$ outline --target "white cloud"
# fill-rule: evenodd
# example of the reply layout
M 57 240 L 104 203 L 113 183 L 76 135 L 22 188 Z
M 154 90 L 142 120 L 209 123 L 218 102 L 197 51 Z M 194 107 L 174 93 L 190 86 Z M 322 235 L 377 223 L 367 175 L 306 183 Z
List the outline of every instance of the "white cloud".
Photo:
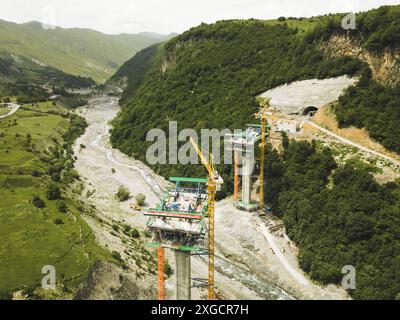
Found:
M 109 33 L 135 33 L 145 31 L 149 31 L 162 33 L 181 32 L 202 22 L 213 22 L 223 19 L 241 18 L 245 19 L 250 18 L 269 19 L 281 16 L 310 16 L 328 13 L 341 12 L 360 11 L 378 7 L 385 4 L 398 4 L 398 1 L 370 0 L 337 0 L 333 1 L 319 0 L 178 0 L 115 0 L 111 1 L 93 0 L 29 0 L 0 0 L 0 18 L 17 22 L 37 21 L 52 22 L 61 27 L 78 27 L 89 28 Z

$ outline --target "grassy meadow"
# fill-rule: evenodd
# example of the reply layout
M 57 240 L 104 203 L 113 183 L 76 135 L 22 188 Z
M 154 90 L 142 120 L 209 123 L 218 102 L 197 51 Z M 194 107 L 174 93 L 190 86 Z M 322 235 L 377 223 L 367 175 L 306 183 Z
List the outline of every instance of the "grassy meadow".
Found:
M 70 122 L 66 117 L 64 111 L 50 102 L 24 106 L 13 116 L 0 120 L 0 281 L 0 288 L 8 294 L 22 289 L 32 293 L 41 282 L 43 265 L 56 266 L 57 278 L 61 294 L 67 296 L 72 293 L 77 284 L 85 278 L 92 263 L 98 260 L 111 260 L 107 252 L 96 245 L 91 230 L 81 217 L 82 207 L 69 197 L 62 182 L 54 182 L 48 174 L 51 163 L 55 161 L 54 150 L 61 150 L 66 147 L 64 137 L 70 128 Z M 57 184 L 62 191 L 60 200 L 48 200 L 46 192 L 51 184 Z M 34 196 L 39 196 L 44 202 L 44 208 L 37 208 L 32 201 Z M 65 203 L 67 210 L 60 210 L 60 202 Z

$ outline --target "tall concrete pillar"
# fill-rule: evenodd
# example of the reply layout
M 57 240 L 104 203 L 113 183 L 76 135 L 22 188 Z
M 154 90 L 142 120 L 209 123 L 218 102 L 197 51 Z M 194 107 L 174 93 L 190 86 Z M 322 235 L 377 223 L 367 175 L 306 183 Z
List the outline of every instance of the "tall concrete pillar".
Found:
M 175 249 L 175 266 L 176 296 L 177 300 L 191 300 L 191 257 L 189 253 L 183 252 Z
M 253 166 L 254 163 L 252 158 L 247 156 L 247 153 L 243 158 L 243 164 L 242 171 L 243 169 L 242 182 L 242 198 L 243 206 L 247 208 L 250 204 L 251 200 L 251 177 Z

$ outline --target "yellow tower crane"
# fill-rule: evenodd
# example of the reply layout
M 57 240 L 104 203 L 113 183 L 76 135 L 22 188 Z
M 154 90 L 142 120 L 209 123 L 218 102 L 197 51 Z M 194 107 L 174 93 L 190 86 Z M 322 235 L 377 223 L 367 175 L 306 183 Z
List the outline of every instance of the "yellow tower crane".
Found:
M 265 163 L 265 157 L 266 135 L 266 131 L 268 123 L 268 115 L 270 112 L 269 108 L 271 99 L 267 98 L 268 99 L 262 99 L 260 103 L 261 108 L 260 113 L 256 115 L 261 119 L 261 132 L 260 155 L 260 176 L 259 181 L 260 185 L 259 198 L 259 208 L 262 212 L 264 209 L 264 184 L 265 166 L 264 161 Z
M 203 164 L 207 169 L 209 174 L 208 181 L 208 246 L 209 264 L 208 287 L 208 300 L 215 300 L 215 232 L 215 204 L 216 192 L 221 190 L 221 186 L 224 182 L 222 178 L 214 166 L 211 152 L 210 157 L 208 161 L 205 155 L 195 141 L 191 138 L 190 140 L 192 144 L 199 156 Z

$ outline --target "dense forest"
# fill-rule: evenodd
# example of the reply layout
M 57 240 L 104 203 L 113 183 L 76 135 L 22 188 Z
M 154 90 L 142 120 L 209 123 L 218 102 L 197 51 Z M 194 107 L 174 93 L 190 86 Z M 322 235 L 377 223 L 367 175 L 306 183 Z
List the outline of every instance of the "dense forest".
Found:
M 400 49 L 400 6 L 382 6 L 380 8 L 356 14 L 356 28 L 354 29 L 346 30 L 342 28 L 341 20 L 344 15 L 332 15 L 325 21 L 317 25 L 315 29 L 306 35 L 307 41 L 311 43 L 317 40 L 327 40 L 333 35 L 337 35 L 337 34 L 349 36 L 366 48 L 367 50 L 380 53 L 384 48 L 396 49 Z
M 331 283 L 340 284 L 343 276 L 341 272 L 344 266 L 351 265 L 356 268 L 356 289 L 350 292 L 355 299 L 391 299 L 400 298 L 400 206 L 400 184 L 390 183 L 383 185 L 378 184 L 367 170 L 354 168 L 350 164 L 338 168 L 328 148 L 320 151 L 315 145 L 304 142 L 291 142 L 282 155 L 270 149 L 266 160 L 267 176 L 266 193 L 268 202 L 272 203 L 275 214 L 283 218 L 289 235 L 300 246 L 300 265 L 314 279 L 326 284 Z

